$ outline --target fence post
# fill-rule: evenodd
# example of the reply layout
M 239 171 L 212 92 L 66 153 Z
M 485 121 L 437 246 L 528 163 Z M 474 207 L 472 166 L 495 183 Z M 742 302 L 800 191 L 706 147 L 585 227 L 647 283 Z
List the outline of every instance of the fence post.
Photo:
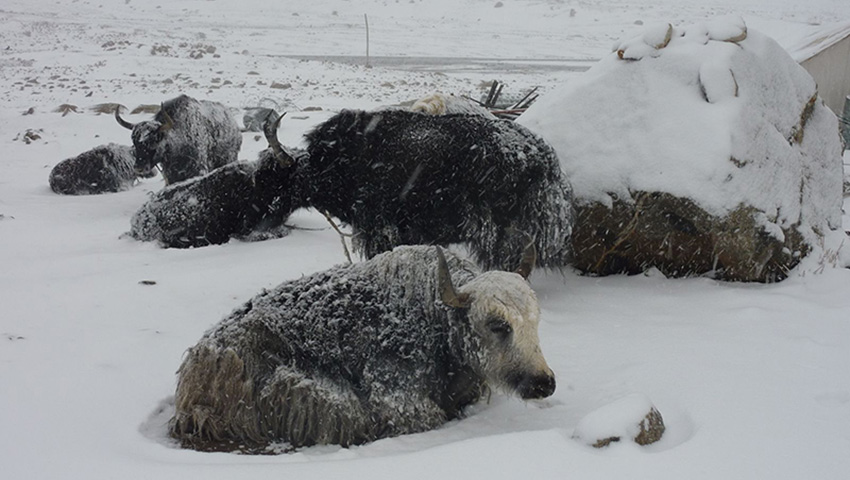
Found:
M 366 30 L 366 68 L 371 67 L 370 61 L 369 42 L 369 29 L 368 18 L 367 14 L 364 13 L 364 17 Z
M 845 101 L 842 115 L 840 119 L 840 128 L 843 134 L 844 144 L 846 149 L 850 149 L 850 95 L 845 97 Z

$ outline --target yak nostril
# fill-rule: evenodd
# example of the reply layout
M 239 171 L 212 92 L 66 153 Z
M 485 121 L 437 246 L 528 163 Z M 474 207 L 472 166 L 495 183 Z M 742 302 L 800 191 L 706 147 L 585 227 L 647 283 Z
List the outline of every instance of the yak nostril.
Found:
M 529 378 L 527 381 L 522 382 L 519 389 L 520 396 L 524 399 L 537 399 L 549 397 L 553 394 L 556 388 L 556 382 L 554 376 L 546 375 L 542 375 Z

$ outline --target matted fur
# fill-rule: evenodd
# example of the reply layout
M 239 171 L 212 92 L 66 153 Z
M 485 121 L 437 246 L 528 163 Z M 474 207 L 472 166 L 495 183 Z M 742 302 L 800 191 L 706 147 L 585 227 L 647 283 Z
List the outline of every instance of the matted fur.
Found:
M 472 299 L 469 309 L 449 308 L 437 300 L 437 255 L 434 247 L 400 247 L 362 263 L 340 267 L 284 283 L 253 298 L 206 333 L 196 346 L 190 349 L 178 373 L 175 415 L 171 423 L 171 434 L 185 446 L 203 450 L 227 448 L 257 451 L 273 443 L 286 442 L 295 447 L 316 444 L 359 444 L 380 438 L 432 429 L 459 415 L 464 407 L 478 400 L 489 385 L 511 391 L 525 388 L 536 398 L 552 394 L 555 380 L 540 351 L 536 332 L 539 312 L 535 295 L 519 275 L 505 272 L 480 272 L 470 263 L 448 254 L 449 271 L 459 293 Z M 515 327 L 512 337 L 497 339 L 491 330 L 495 318 Z M 540 384 L 528 389 L 528 382 Z

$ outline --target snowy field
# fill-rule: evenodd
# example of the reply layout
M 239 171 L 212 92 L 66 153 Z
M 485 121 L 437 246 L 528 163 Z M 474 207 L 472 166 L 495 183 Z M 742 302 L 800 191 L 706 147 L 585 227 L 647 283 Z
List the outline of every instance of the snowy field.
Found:
M 301 211 L 289 222 L 297 228 L 286 238 L 255 243 L 238 242 L 190 250 L 163 249 L 124 237 L 131 216 L 162 183 L 160 178 L 147 179 L 127 192 L 95 196 L 60 196 L 49 191 L 49 169 L 62 160 L 107 142 L 130 144 L 129 134 L 95 106 L 112 101 L 130 107 L 157 103 L 181 93 L 225 103 L 234 109 L 263 105 L 290 111 L 279 132 L 283 144 L 298 145 L 303 132 L 342 108 L 372 108 L 409 101 L 434 91 L 480 96 L 486 82 L 497 78 L 515 92 L 538 85 L 543 92 L 573 78 L 641 24 L 660 21 L 683 25 L 732 13 L 789 49 L 820 28 L 850 20 L 850 3 L 845 0 L 634 1 L 512 0 L 335 0 L 122 0 L 4 0 L 0 5 L 0 408 L 0 479 L 464 478 L 691 479 L 845 479 L 850 472 L 850 270 L 843 268 L 850 254 L 829 249 L 808 259 L 785 282 L 770 285 L 721 283 L 707 278 L 667 279 L 659 274 L 594 278 L 563 272 L 535 272 L 531 281 L 543 307 L 540 334 L 543 351 L 558 380 L 557 392 L 547 400 L 527 403 L 500 395 L 470 409 L 466 418 L 430 432 L 382 440 L 356 448 L 316 447 L 274 456 L 203 453 L 176 448 L 164 435 L 169 411 L 160 407 L 175 390 L 175 372 L 185 351 L 226 314 L 264 288 L 345 262 L 338 236 L 317 212 Z M 598 409 L 634 393 L 650 398 L 668 425 L 663 440 L 646 448 L 622 441 L 598 451 L 573 438 L 580 421 Z M 365 55 L 364 13 L 370 18 L 370 54 L 383 59 L 370 69 L 350 58 Z M 240 159 L 251 160 L 266 144 L 253 133 L 245 133 Z M 349 56 L 345 63 L 305 60 L 324 56 Z M 132 123 L 148 118 L 140 114 L 126 116 Z M 421 56 L 447 59 L 423 63 Z

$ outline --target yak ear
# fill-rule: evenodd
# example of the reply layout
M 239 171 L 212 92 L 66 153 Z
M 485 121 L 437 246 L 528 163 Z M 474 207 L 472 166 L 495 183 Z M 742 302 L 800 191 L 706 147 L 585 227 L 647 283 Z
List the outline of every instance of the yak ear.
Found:
M 161 106 L 160 110 L 163 114 L 166 123 L 162 123 L 159 129 L 159 131 L 164 133 L 169 130 L 173 127 L 173 120 L 167 112 L 164 107 L 164 102 Z
M 453 286 L 450 273 L 448 267 L 447 262 L 440 246 L 436 246 L 436 251 L 438 259 L 437 272 L 437 282 L 441 301 L 447 305 L 456 308 L 469 308 L 470 303 L 468 295 L 458 295 Z
M 520 264 L 515 272 L 521 275 L 525 279 L 527 280 L 535 267 L 537 258 L 537 251 L 532 238 L 525 248 L 523 252 Z

